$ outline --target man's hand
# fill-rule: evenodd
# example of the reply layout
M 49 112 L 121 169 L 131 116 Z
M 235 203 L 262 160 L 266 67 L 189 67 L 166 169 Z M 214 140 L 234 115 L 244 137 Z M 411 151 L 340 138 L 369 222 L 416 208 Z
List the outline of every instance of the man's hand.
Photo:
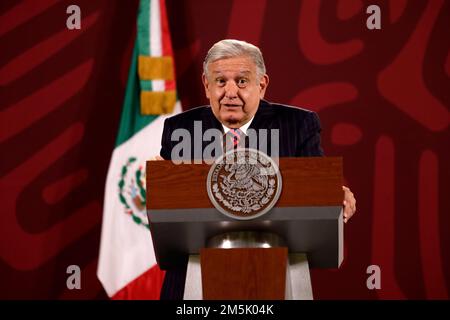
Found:
M 345 223 L 353 216 L 356 211 L 356 200 L 353 193 L 352 193 L 350 189 L 344 186 L 342 186 L 344 193 L 343 208 L 344 206 L 344 221 Z

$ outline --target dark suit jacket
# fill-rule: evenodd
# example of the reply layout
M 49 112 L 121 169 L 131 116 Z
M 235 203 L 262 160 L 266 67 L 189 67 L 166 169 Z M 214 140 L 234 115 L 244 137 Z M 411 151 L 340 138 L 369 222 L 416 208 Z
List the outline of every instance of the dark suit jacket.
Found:
M 249 128 L 256 129 L 279 129 L 279 157 L 300 157 L 323 156 L 323 151 L 320 144 L 320 134 L 321 130 L 319 118 L 316 113 L 308 110 L 284 105 L 271 103 L 261 99 L 259 107 Z M 181 128 L 188 130 L 192 137 L 194 136 L 194 121 L 202 121 L 202 134 L 208 129 L 215 128 L 223 132 L 223 127 L 213 114 L 210 106 L 202 106 L 174 116 L 165 120 L 160 153 L 161 157 L 167 160 L 171 159 L 172 150 L 180 141 L 171 141 L 172 132 L 176 129 Z M 182 300 L 183 298 L 187 261 L 186 256 L 186 264 L 177 269 L 167 270 L 165 277 L 161 294 L 161 299 L 178 300 Z M 211 142 L 202 142 L 203 149 Z M 192 159 L 194 154 L 192 145 L 190 157 Z M 270 156 L 270 146 L 267 150 Z
M 320 144 L 320 134 L 321 130 L 319 118 L 315 112 L 304 109 L 278 104 L 271 103 L 261 99 L 259 107 L 249 128 L 256 129 L 279 129 L 279 157 L 298 157 L 323 156 L 323 151 Z M 173 131 L 178 128 L 182 128 L 188 130 L 192 137 L 194 137 L 194 121 L 201 121 L 202 125 L 202 135 L 207 130 L 213 128 L 223 131 L 222 124 L 215 118 L 210 106 L 201 106 L 174 116 L 165 120 L 164 128 L 162 138 L 160 156 L 167 160 L 171 160 L 171 153 L 174 146 L 180 142 L 171 140 L 171 136 Z M 202 151 L 210 142 L 204 140 Z M 190 157 L 194 157 L 193 145 Z M 267 152 L 270 156 L 270 143 Z

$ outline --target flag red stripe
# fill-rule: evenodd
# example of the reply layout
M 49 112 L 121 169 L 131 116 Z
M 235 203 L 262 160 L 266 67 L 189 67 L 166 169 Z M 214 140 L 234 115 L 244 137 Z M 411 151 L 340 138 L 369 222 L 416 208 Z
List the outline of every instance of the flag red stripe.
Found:
M 111 299 L 116 300 L 160 300 L 160 293 L 164 278 L 165 272 L 159 269 L 158 265 L 155 265 L 138 277 L 116 293 Z
M 170 32 L 168 22 L 165 0 L 160 0 L 160 16 L 161 30 L 162 52 L 162 56 L 169 56 L 173 57 L 173 51 L 171 43 Z M 165 86 L 166 90 L 175 90 L 176 85 L 175 84 L 175 64 L 174 67 L 174 80 L 165 80 Z

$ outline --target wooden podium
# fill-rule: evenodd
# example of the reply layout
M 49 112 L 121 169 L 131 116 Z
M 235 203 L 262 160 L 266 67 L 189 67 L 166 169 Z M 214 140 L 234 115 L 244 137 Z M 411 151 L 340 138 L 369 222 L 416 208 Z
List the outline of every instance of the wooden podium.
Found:
M 201 266 L 197 273 L 188 273 L 187 280 L 199 287 L 201 299 L 282 299 L 299 296 L 294 293 L 299 290 L 298 285 L 288 285 L 293 279 L 295 272 L 289 273 L 289 267 L 299 261 L 306 265 L 307 277 L 309 282 L 309 268 L 338 268 L 343 260 L 342 173 L 342 158 L 334 157 L 315 157 L 313 158 L 279 158 L 279 165 L 283 185 L 279 200 L 269 212 L 252 220 L 236 220 L 221 213 L 213 206 L 207 194 L 206 181 L 210 167 L 208 164 L 184 164 L 176 165 L 169 161 L 147 161 L 146 175 L 147 191 L 147 212 L 150 224 L 150 229 L 157 262 L 161 269 L 168 269 L 186 261 L 186 255 L 190 255 L 193 261 L 198 260 Z M 241 245 L 227 246 L 223 243 L 237 243 Z M 232 241 L 235 235 L 238 241 Z M 201 279 L 192 279 L 198 278 L 201 270 Z

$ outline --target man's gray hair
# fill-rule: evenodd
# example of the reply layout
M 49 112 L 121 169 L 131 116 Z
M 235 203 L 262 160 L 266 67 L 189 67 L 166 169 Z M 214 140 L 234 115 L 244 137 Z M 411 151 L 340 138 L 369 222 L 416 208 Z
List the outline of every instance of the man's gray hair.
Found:
M 256 70 L 258 78 L 260 78 L 266 74 L 266 70 L 262 54 L 259 48 L 254 45 L 247 42 L 238 40 L 230 39 L 226 39 L 218 42 L 213 45 L 209 50 L 207 54 L 203 63 L 203 73 L 208 76 L 208 64 L 215 61 L 225 59 L 242 56 L 246 56 L 252 59 L 256 66 Z

